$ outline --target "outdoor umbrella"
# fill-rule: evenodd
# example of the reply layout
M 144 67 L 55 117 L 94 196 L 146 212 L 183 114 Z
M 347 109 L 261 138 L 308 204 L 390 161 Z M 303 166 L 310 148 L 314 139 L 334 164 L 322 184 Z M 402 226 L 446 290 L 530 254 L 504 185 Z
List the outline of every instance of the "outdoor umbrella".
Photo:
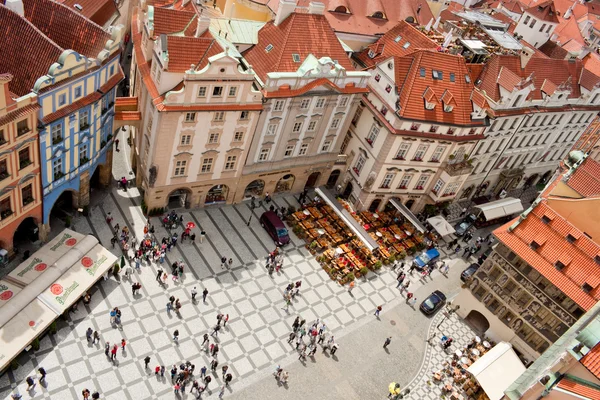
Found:
M 196 227 L 195 223 L 193 222 L 189 222 L 186 224 L 186 228 L 191 230 L 192 229 Z
M 397 395 L 401 393 L 401 390 L 400 385 L 394 382 L 391 382 L 389 386 L 389 391 L 391 395 Z

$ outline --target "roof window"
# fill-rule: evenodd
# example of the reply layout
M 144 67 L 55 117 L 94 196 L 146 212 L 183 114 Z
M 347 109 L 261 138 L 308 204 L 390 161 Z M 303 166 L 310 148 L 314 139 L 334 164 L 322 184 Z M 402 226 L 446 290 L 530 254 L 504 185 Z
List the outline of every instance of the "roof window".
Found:
M 399 34 L 394 40 L 397 44 L 402 38 Z
M 425 109 L 429 110 L 433 110 L 435 107 L 435 103 L 429 102 L 426 100 L 423 101 L 425 102 L 424 105 Z
M 265 48 L 265 50 L 267 53 L 271 51 L 274 47 L 272 44 L 268 44 Z
M 405 49 L 408 49 L 406 48 L 410 47 L 410 42 L 406 42 L 402 47 Z
M 556 269 L 560 271 L 565 268 L 565 265 L 560 261 L 556 261 L 555 266 Z
M 454 73 L 450 73 L 449 76 L 450 83 L 451 82 L 455 82 L 455 75 Z
M 420 70 L 420 75 L 421 77 L 425 77 L 426 75 L 426 69 L 423 67 L 421 67 Z
M 369 58 L 373 59 L 375 56 L 375 52 L 373 50 L 369 50 L 368 55 Z
M 587 283 L 584 283 L 582 286 L 582 290 L 587 293 L 590 293 L 593 289 L 593 287 Z
M 538 250 L 541 246 L 542 245 L 538 244 L 535 240 L 531 242 L 530 247 L 534 250 Z
M 465 82 L 467 83 L 471 83 L 471 79 L 469 75 L 467 73 L 465 76 Z
M 567 234 L 566 239 L 569 243 L 573 243 L 577 240 L 576 239 L 573 235 L 569 234 Z
M 432 75 L 433 79 L 440 80 L 444 79 L 443 78 L 443 72 L 438 70 L 432 70 Z
M 376 11 L 378 12 L 374 12 L 371 16 L 373 18 L 384 19 L 385 17 L 384 13 L 380 11 Z
M 293 61 L 297 63 L 301 62 L 300 61 L 300 57 L 299 54 L 294 54 L 296 53 L 292 54 Z
M 596 255 L 594 259 L 597 264 L 600 264 L 600 255 Z
M 542 221 L 544 224 L 548 224 L 552 221 L 551 220 L 548 216 L 544 215 L 543 214 Z
M 449 104 L 444 104 L 444 112 L 452 112 L 453 108 L 453 106 Z

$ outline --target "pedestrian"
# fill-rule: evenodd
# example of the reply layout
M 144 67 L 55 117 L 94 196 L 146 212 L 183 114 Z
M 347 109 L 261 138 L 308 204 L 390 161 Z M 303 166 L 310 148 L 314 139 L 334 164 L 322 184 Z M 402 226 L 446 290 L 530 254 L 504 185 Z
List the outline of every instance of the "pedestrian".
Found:
M 206 389 L 207 389 L 212 379 L 211 376 L 207 376 L 204 378 L 205 388 Z
M 203 291 L 203 303 L 206 303 L 206 299 L 208 294 L 209 293 L 207 288 L 206 287 Z
M 180 390 L 180 386 L 179 383 L 176 382 L 174 386 L 174 393 L 178 394 Z
M 163 270 L 159 268 L 157 272 L 156 279 L 156 281 L 160 282 L 161 277 L 163 272 Z
M 108 358 L 109 356 L 110 348 L 110 344 L 111 343 L 107 342 L 105 344 L 105 354 Z
M 145 369 L 148 369 L 148 366 L 151 360 L 150 356 L 146 356 L 144 359 L 145 365 Z
M 35 381 L 34 380 L 31 376 L 28 376 L 26 379 L 28 386 L 26 390 L 29 391 L 33 389 L 36 385 Z
M 349 293 L 351 293 L 355 286 L 355 282 L 353 281 L 351 281 L 349 285 L 348 292 Z
M 218 398 L 221 399 L 222 399 L 225 393 L 225 385 L 223 385 L 220 390 L 219 393 Z
M 338 348 L 338 344 L 337 343 L 333 343 L 333 345 L 331 347 L 330 354 L 333 355 L 334 355 Z
M 40 384 L 44 384 L 42 383 L 45 382 L 47 373 L 43 367 L 37 368 L 40 375 L 39 382 Z
M 93 331 L 91 327 L 89 327 L 86 332 L 86 337 L 88 342 L 92 341 L 92 339 Z
M 178 366 L 174 365 L 173 366 L 170 372 L 171 372 L 171 379 L 172 383 L 174 381 L 177 374 L 177 367 Z
M 440 270 L 441 273 L 446 276 L 448 273 L 449 268 L 447 264 L 444 262 L 443 262 L 441 267 Z
M 176 329 L 173 333 L 173 340 L 176 342 L 178 342 L 179 331 Z
M 227 373 L 228 367 L 227 365 L 223 365 L 222 368 L 222 378 L 225 379 Z
M 166 305 L 167 309 L 167 313 L 169 313 L 172 309 L 173 307 L 171 302 L 168 302 Z
M 232 258 L 229 258 L 228 263 L 230 269 L 232 268 L 233 260 Z
M 212 334 L 211 332 L 211 336 L 217 337 L 221 327 L 220 326 L 218 323 L 214 328 Z
M 222 256 L 221 259 L 221 268 L 225 268 L 227 264 L 227 258 L 224 256 Z
M 206 376 L 207 368 L 206 366 L 203 366 L 200 371 L 201 373 L 201 377 L 204 378 Z
M 413 309 L 417 301 L 417 298 L 416 297 L 412 297 L 409 301 L 409 304 Z
M 400 274 L 397 278 L 398 283 L 396 287 L 396 288 L 400 288 L 403 283 L 405 278 L 405 274 L 404 273 L 400 273 Z
M 118 348 L 118 345 L 116 344 L 115 343 L 111 351 L 111 360 L 116 360 L 116 356 Z
M 268 192 L 265 195 L 264 200 L 268 205 L 271 201 L 271 197 Z
M 323 323 L 320 328 L 318 334 L 319 335 L 320 335 L 326 330 L 326 326 L 325 323 Z
M 461 211 L 460 215 L 461 217 L 465 215 L 467 212 L 467 210 L 464 206 L 463 209 Z
M 293 331 L 289 334 L 289 335 L 288 343 L 292 344 L 291 343 L 296 337 L 296 333 L 297 332 Z
M 406 303 L 408 304 L 409 302 L 413 297 L 414 296 L 412 292 L 407 292 L 406 299 Z
M 203 344 L 209 341 L 209 336 L 206 332 L 203 337 L 203 340 L 202 345 L 205 345 Z
M 195 300 L 197 293 L 196 287 L 194 287 L 191 292 L 192 300 L 192 302 L 195 302 Z
M 218 343 L 215 343 L 213 347 L 212 352 L 213 357 L 216 357 L 218 353 L 219 349 L 219 347 Z
M 123 338 L 121 342 L 121 346 L 123 353 L 125 350 L 126 342 L 127 341 Z
M 155 368 L 155 374 L 157 377 L 160 372 L 160 367 L 158 364 Z
M 375 312 L 374 315 L 379 318 L 380 313 L 382 309 L 382 306 L 381 305 L 377 307 Z
M 384 349 L 388 347 L 387 346 L 391 343 L 391 337 L 390 337 L 386 338 L 386 339 L 383 346 Z
M 218 366 L 218 362 L 215 357 L 215 359 L 212 360 L 210 364 L 211 371 L 216 371 L 216 369 Z
M 223 318 L 223 327 L 225 327 L 227 322 L 228 322 L 229 318 L 229 314 L 225 314 L 227 315 Z

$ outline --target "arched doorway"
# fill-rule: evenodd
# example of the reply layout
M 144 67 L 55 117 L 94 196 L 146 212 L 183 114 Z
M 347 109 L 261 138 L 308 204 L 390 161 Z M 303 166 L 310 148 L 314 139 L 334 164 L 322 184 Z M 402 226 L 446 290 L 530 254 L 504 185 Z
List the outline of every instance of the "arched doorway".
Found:
M 408 200 L 405 204 L 406 207 L 410 210 L 414 204 L 415 202 L 415 200 L 411 199 L 412 200 Z
M 532 175 L 528 178 L 527 179 L 524 185 L 525 190 L 526 189 L 536 184 L 537 180 L 537 178 L 540 176 L 537 173 Z
M 214 185 L 208 192 L 205 199 L 205 205 L 218 204 L 222 204 L 226 202 L 229 190 L 228 186 L 224 185 Z
M 286 192 L 292 190 L 293 185 L 295 180 L 295 176 L 291 174 L 286 174 L 278 181 L 276 186 L 275 188 L 275 192 Z
M 69 227 L 76 210 L 78 201 L 79 194 L 72 190 L 64 190 L 54 203 L 50 212 L 49 221 L 50 227 L 57 227 L 62 230 L 62 227 Z
M 538 183 L 543 184 L 545 185 L 551 177 L 553 172 L 553 171 L 550 170 L 545 173 L 544 174 Z
M 35 249 L 33 243 L 39 240 L 39 229 L 37 221 L 32 217 L 27 217 L 21 221 L 13 236 L 13 249 L 24 255 L 22 259 L 26 259 Z
M 184 188 L 175 190 L 168 195 L 168 202 L 167 207 L 170 209 L 180 208 L 184 207 L 189 206 L 189 202 L 191 198 L 191 190 Z
M 334 188 L 341 173 L 342 172 L 338 169 L 332 171 L 327 181 L 326 186 L 327 188 L 332 189 Z
M 262 196 L 264 189 L 265 184 L 264 180 L 255 180 L 246 186 L 244 193 L 244 199 L 248 199 L 254 196 L 254 197 L 258 197 Z
M 462 199 L 467 198 L 470 196 L 473 191 L 474 187 L 472 184 L 471 186 L 467 187 L 462 193 L 460 198 Z
M 306 189 L 313 188 L 314 188 L 319 178 L 321 173 L 319 172 L 313 172 L 308 178 L 304 188 Z
M 465 319 L 465 322 L 478 332 L 482 334 L 488 330 L 490 326 L 489 322 L 485 316 L 481 313 L 475 310 L 472 310 Z
M 371 212 L 376 212 L 378 209 L 381 203 L 381 199 L 376 199 L 371 202 L 371 203 L 368 210 Z
M 346 199 L 349 197 L 353 190 L 353 186 L 351 182 L 348 182 L 343 192 L 341 197 L 345 199 Z

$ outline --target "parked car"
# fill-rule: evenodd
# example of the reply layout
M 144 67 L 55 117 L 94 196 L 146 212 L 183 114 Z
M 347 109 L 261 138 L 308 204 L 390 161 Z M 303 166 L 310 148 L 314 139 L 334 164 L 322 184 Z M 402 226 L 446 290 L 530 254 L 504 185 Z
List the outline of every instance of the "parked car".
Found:
M 480 267 L 481 266 L 477 263 L 473 263 L 462 272 L 460 278 L 463 282 L 465 282 L 471 278 Z
M 443 306 L 446 302 L 446 297 L 441 291 L 437 290 L 431 294 L 421 303 L 420 307 L 420 311 L 427 315 L 432 315 Z
M 455 234 L 460 237 L 464 235 L 474 224 L 476 220 L 476 216 L 474 214 L 470 214 L 461 221 L 454 227 L 455 229 Z
M 260 220 L 261 225 L 267 232 L 279 247 L 289 243 L 290 239 L 288 231 L 281 219 L 277 215 L 274 211 L 266 211 L 261 215 Z
M 436 248 L 432 248 L 421 254 L 415 258 L 413 262 L 417 269 L 421 270 L 427 265 L 434 265 L 436 261 L 440 258 L 440 253 Z

